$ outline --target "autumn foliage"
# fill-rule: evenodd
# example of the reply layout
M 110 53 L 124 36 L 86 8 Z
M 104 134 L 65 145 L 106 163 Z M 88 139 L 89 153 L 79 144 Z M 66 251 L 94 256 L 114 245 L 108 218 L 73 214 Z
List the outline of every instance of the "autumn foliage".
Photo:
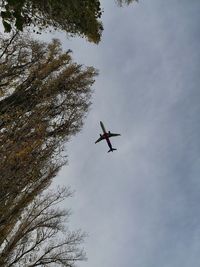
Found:
M 5 245 L 6 240 L 11 243 L 8 238 L 19 223 L 19 218 L 24 215 L 41 193 L 50 185 L 53 178 L 66 161 L 63 151 L 65 142 L 67 141 L 80 130 L 83 124 L 83 120 L 86 115 L 90 105 L 91 87 L 94 81 L 94 78 L 97 73 L 95 69 L 91 67 L 85 67 L 72 61 L 71 51 L 63 52 L 59 41 L 55 39 L 49 44 L 33 40 L 27 36 L 25 38 L 16 33 L 11 39 L 0 38 L 0 90 L 1 94 L 0 109 L 0 167 L 1 171 L 0 180 L 0 247 Z

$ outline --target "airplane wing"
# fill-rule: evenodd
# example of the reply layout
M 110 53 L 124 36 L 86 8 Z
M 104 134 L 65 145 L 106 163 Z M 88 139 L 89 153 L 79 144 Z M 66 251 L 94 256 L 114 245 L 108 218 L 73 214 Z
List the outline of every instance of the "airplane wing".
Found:
M 105 137 L 104 136 L 100 136 L 99 140 L 98 138 L 97 141 L 96 140 L 95 144 L 105 139 Z
M 109 132 L 109 139 L 111 137 L 120 136 L 122 134 L 118 134 Z

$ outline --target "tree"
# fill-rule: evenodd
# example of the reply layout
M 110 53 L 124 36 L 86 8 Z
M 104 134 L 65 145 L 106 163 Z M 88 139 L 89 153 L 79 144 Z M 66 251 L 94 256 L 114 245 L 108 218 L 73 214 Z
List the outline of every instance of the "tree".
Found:
M 0 246 L 4 241 L 8 234 L 15 224 L 21 213 L 28 204 L 32 202 L 37 195 L 49 186 L 53 178 L 66 161 L 65 155 L 63 155 L 64 144 L 82 128 L 83 120 L 86 115 L 90 105 L 91 87 L 94 81 L 94 78 L 97 73 L 95 69 L 91 67 L 84 67 L 73 62 L 69 51 L 63 53 L 59 40 L 54 40 L 49 44 L 42 43 L 17 34 L 13 38 L 11 43 L 9 39 L 0 38 L 0 71 L 0 85 L 1 92 L 0 111 L 0 167 L 1 171 L 0 182 Z
M 85 234 L 80 231 L 72 231 L 67 230 L 64 224 L 70 215 L 70 210 L 62 210 L 58 208 L 58 204 L 65 199 L 71 196 L 70 188 L 65 188 L 59 189 L 55 191 L 50 191 L 38 195 L 30 204 L 26 206 L 12 229 L 7 236 L 7 238 L 1 247 L 0 260 L 0 265 L 6 267 L 19 267 L 24 266 L 28 267 L 41 266 L 62 266 L 73 267 L 76 262 L 85 259 L 85 254 L 80 245 L 83 241 Z
M 54 1 L 50 0 L 0 0 L 1 16 L 5 32 L 11 32 L 12 29 L 15 30 L 23 31 L 24 27 L 34 27 L 34 31 L 38 33 L 48 28 L 51 29 L 61 30 L 73 36 L 78 35 L 87 38 L 90 42 L 99 43 L 103 29 L 102 23 L 100 20 L 102 13 L 101 5 L 99 0 L 58 0 Z M 128 5 L 136 0 L 115 0 L 119 6 Z
M 103 29 L 102 23 L 98 20 L 101 16 L 102 12 L 100 6 L 100 2 L 97 0 L 59 0 L 55 1 L 49 0 L 1 0 L 0 5 L 2 10 L 1 15 L 5 31 L 10 33 L 11 29 L 16 29 L 22 31 L 24 27 L 30 26 L 34 26 L 37 32 L 40 32 L 45 29 L 49 27 L 59 30 L 62 30 L 73 36 L 78 34 L 78 35 L 86 37 L 90 41 L 97 43 L 101 40 L 100 39 L 101 33 Z

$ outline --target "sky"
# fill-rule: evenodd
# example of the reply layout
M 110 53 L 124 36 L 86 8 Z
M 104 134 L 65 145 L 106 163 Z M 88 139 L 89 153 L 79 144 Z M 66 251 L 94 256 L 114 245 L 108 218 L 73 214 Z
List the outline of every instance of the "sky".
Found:
M 82 131 L 65 146 L 68 157 L 68 165 L 64 167 L 54 181 L 54 185 L 70 185 L 75 192 L 74 197 L 66 200 L 63 206 L 72 209 L 73 213 L 70 222 L 70 228 L 80 228 L 89 234 L 84 245 L 88 258 L 87 262 L 80 263 L 79 267 L 153 267 L 157 266 L 168 267 L 198 267 L 200 260 L 200 142 L 200 93 L 199 89 L 200 77 L 200 0 L 172 0 L 144 0 L 124 8 L 118 8 L 114 1 L 103 0 L 102 4 L 104 11 L 102 19 L 104 26 L 104 30 L 101 43 L 97 45 L 92 44 L 81 38 L 68 39 L 64 33 L 58 33 L 42 37 L 46 39 L 56 37 L 61 38 L 64 49 L 73 49 L 73 60 L 88 66 L 93 66 L 99 70 L 99 74 L 94 85 L 93 102 Z M 121 137 L 112 138 L 112 145 L 118 149 L 113 153 L 107 153 L 108 149 L 106 142 L 94 143 L 101 132 L 99 120 L 104 122 L 106 129 L 114 132 L 121 133 Z

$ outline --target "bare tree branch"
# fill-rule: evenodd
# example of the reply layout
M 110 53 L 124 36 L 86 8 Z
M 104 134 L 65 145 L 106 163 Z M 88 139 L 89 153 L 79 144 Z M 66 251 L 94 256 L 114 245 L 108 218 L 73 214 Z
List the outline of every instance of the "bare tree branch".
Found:
M 80 245 L 83 241 L 85 234 L 80 231 L 70 231 L 65 229 L 64 222 L 68 219 L 70 215 L 69 211 L 61 210 L 57 208 L 58 203 L 66 198 L 71 196 L 71 193 L 68 188 L 62 188 L 54 192 L 52 191 L 38 195 L 31 204 L 28 205 L 21 215 L 21 218 L 15 228 L 9 233 L 7 242 L 1 252 L 0 260 L 1 266 L 9 267 L 16 266 L 24 266 L 24 264 L 29 267 L 40 266 L 50 266 L 50 264 L 55 264 L 52 266 L 74 266 L 75 262 L 85 259 L 85 254 Z M 56 236 L 58 237 L 56 241 Z

